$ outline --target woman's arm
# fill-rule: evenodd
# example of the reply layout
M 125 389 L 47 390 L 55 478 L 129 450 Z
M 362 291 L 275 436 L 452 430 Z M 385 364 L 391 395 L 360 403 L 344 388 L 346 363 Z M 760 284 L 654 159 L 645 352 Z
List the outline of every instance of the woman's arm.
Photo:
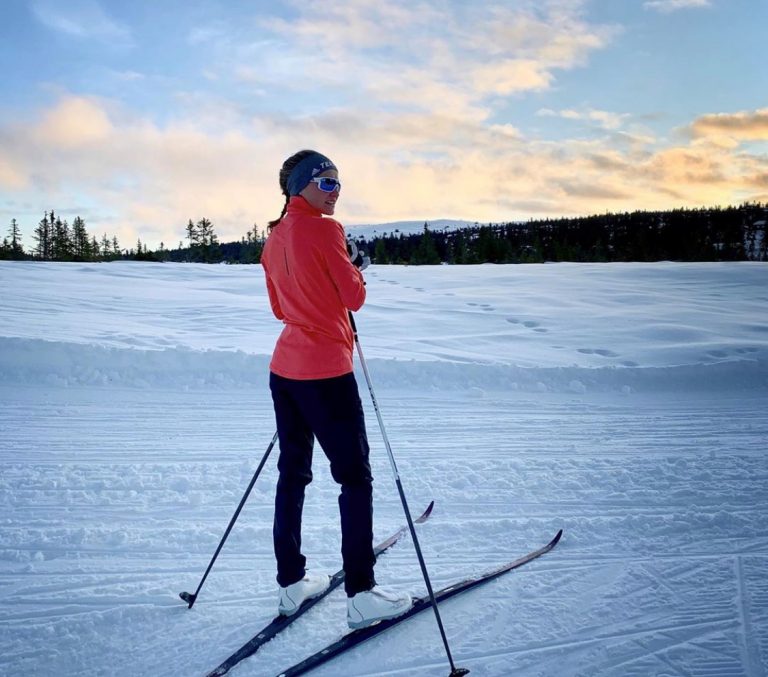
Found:
M 322 219 L 327 223 L 328 237 L 324 239 L 324 255 L 327 268 L 344 306 L 350 310 L 357 311 L 364 303 L 366 296 L 365 284 L 363 276 L 359 269 L 352 264 L 347 251 L 345 234 L 341 224 L 332 219 Z
M 270 305 L 273 313 L 278 320 L 283 320 L 285 316 L 280 306 L 276 291 L 273 283 L 269 274 L 269 272 L 263 256 L 261 261 L 264 272 Z

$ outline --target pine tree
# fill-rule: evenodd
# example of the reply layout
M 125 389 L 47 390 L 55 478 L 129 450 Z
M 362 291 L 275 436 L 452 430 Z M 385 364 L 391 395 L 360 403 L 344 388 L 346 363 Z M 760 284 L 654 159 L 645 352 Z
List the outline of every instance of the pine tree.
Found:
M 265 240 L 264 234 L 260 232 L 258 226 L 255 222 L 252 227 L 246 234 L 243 239 L 243 247 L 245 251 L 239 258 L 240 263 L 259 263 L 261 258 L 262 253 Z
M 100 254 L 102 259 L 107 259 L 111 258 L 111 252 L 112 250 L 111 243 L 105 232 L 102 237 L 100 248 Z
M 73 244 L 71 238 L 68 222 L 57 217 L 53 223 L 53 259 L 59 261 L 69 261 L 72 257 Z M 53 212 L 50 213 L 53 217 Z
M 198 237 L 196 228 L 191 218 L 188 222 L 186 229 L 187 237 L 190 247 L 192 247 L 198 243 Z
M 89 238 L 85 227 L 85 223 L 82 218 L 78 216 L 73 221 L 71 238 L 72 254 L 76 261 L 84 261 L 90 259 L 89 244 Z
M 197 250 L 195 255 L 197 259 L 207 263 L 217 262 L 221 260 L 221 252 L 217 236 L 214 231 L 214 227 L 211 221 L 204 217 L 194 224 L 190 221 L 187 227 L 188 236 L 192 245 L 193 250 Z
M 196 223 L 197 229 L 197 234 L 198 238 L 196 243 L 204 247 L 210 246 L 215 236 L 213 232 L 213 223 L 205 217 Z
M 14 259 L 19 260 L 24 258 L 24 253 L 21 241 L 21 233 L 18 225 L 16 219 L 12 219 L 10 228 L 9 229 L 9 235 L 10 239 L 8 252 L 11 258 Z
M 377 239 L 374 251 L 374 260 L 376 264 L 387 264 L 390 262 L 389 257 L 387 250 L 386 244 L 383 238 Z
M 39 223 L 33 234 L 33 238 L 37 243 L 35 250 L 35 255 L 42 260 L 50 260 L 52 256 L 52 239 L 51 220 L 50 222 L 47 211 L 42 219 Z
M 417 265 L 421 264 L 432 265 L 440 263 L 440 257 L 435 246 L 434 239 L 427 223 L 425 222 L 422 237 L 416 250 L 411 257 L 411 263 Z

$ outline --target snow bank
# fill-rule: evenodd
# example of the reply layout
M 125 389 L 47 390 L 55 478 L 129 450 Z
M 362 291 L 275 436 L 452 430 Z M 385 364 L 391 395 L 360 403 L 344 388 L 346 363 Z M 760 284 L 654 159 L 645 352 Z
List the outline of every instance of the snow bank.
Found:
M 768 359 L 768 263 L 639 264 L 628 263 L 497 266 L 371 266 L 366 272 L 368 299 L 356 318 L 365 353 L 369 359 L 543 368 L 666 367 Z M 0 262 L 0 337 L 46 340 L 125 349 L 219 351 L 269 356 L 282 326 L 270 313 L 261 266 L 207 266 L 200 264 L 56 264 Z M 576 374 L 568 382 L 582 380 Z
M 556 392 L 579 396 L 591 392 L 629 393 L 653 390 L 751 390 L 768 388 L 768 320 L 764 312 L 768 291 L 767 263 L 636 264 L 628 263 L 512 266 L 373 266 L 366 271 L 368 299 L 357 319 L 361 339 L 376 387 L 400 387 L 421 391 L 465 389 L 480 397 L 487 391 Z M 56 264 L 0 262 L 0 284 L 6 293 L 0 301 L 0 383 L 182 388 L 264 388 L 267 379 L 269 356 L 282 326 L 270 313 L 261 266 L 209 266 L 193 264 Z
M 466 390 L 479 397 L 493 391 L 547 392 L 579 394 L 590 392 L 614 392 L 626 395 L 636 392 L 684 390 L 717 391 L 768 390 L 768 361 L 758 358 L 706 364 L 643 368 L 639 367 L 526 367 L 423 360 L 367 359 L 374 387 L 404 388 L 415 391 Z M 0 337 L 0 383 L 63 386 L 114 386 L 138 388 L 220 388 L 267 388 L 270 356 L 249 354 L 240 351 L 196 350 L 182 347 L 159 350 L 125 349 L 74 343 Z M 358 373 L 359 383 L 364 384 L 364 374 Z

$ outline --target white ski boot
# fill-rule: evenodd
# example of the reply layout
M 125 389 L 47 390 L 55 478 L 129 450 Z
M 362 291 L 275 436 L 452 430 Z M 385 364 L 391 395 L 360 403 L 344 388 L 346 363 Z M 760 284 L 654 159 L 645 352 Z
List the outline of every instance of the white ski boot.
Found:
M 393 591 L 388 589 L 375 586 L 371 590 L 358 593 L 347 600 L 347 616 L 348 626 L 353 629 L 367 627 L 379 621 L 396 617 L 406 613 L 411 607 L 413 603 L 411 596 L 407 593 Z
M 297 582 L 286 587 L 279 587 L 279 599 L 278 610 L 280 615 L 286 616 L 290 616 L 297 612 L 303 603 L 307 600 L 318 596 L 327 590 L 330 584 L 330 577 L 326 574 L 321 574 L 307 571 L 302 579 Z

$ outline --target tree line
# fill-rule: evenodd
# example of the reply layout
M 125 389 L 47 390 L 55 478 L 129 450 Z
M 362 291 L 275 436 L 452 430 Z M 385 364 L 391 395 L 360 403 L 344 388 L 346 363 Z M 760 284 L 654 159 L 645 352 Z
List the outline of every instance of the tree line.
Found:
M 40 261 L 89 262 L 124 260 L 218 263 L 259 263 L 264 241 L 263 235 L 255 224 L 239 242 L 220 243 L 210 220 L 204 217 L 196 222 L 189 220 L 185 230 L 187 244 L 180 240 L 177 249 L 168 249 L 162 241 L 156 250 L 151 250 L 139 238 L 135 247 L 122 248 L 116 236 L 109 237 L 106 233 L 99 239 L 89 234 L 84 220 L 78 215 L 71 224 L 52 211 L 46 213 L 33 232 L 32 238 L 35 243 L 29 251 L 24 248 L 20 228 L 16 219 L 12 219 L 7 235 L 0 246 L 0 260 L 36 260 Z
M 768 261 L 768 238 L 766 234 L 768 204 L 749 203 L 740 206 L 660 211 L 639 211 L 588 216 L 479 225 L 455 229 L 431 230 L 426 222 L 421 233 L 405 234 L 396 232 L 369 238 L 356 238 L 357 246 L 371 252 L 375 263 L 425 264 L 534 263 L 549 261 L 597 262 L 674 260 L 681 261 L 728 261 L 749 260 Z
M 88 233 L 84 221 L 80 216 L 76 217 L 71 225 L 52 210 L 46 213 L 33 232 L 34 246 L 30 251 L 25 251 L 21 239 L 20 229 L 16 219 L 12 219 L 8 234 L 0 247 L 0 259 L 13 259 L 17 260 L 32 259 L 47 261 L 95 261 L 112 260 L 123 257 L 127 252 L 120 247 L 117 237 L 108 237 L 106 232 L 100 240 Z
M 746 203 L 739 206 L 612 213 L 589 216 L 486 224 L 452 229 L 432 230 L 426 222 L 421 232 L 408 234 L 396 231 L 367 238 L 355 238 L 358 248 L 365 250 L 376 264 L 425 264 L 530 263 L 549 261 L 599 262 L 676 260 L 683 261 L 730 261 L 747 260 L 768 261 L 768 238 L 766 234 L 768 203 Z M 71 226 L 52 211 L 46 214 L 33 233 L 34 247 L 28 253 L 22 245 L 19 226 L 14 218 L 0 249 L 0 259 L 28 259 L 50 261 L 100 261 L 122 259 L 134 260 L 213 263 L 259 263 L 266 236 L 255 223 L 239 241 L 221 243 L 210 219 L 188 220 L 185 231 L 187 243 L 180 241 L 177 248 L 168 250 L 162 242 L 154 252 L 139 240 L 135 248 L 121 248 L 116 237 L 102 236 L 100 240 L 88 234 L 84 220 L 77 216 Z

